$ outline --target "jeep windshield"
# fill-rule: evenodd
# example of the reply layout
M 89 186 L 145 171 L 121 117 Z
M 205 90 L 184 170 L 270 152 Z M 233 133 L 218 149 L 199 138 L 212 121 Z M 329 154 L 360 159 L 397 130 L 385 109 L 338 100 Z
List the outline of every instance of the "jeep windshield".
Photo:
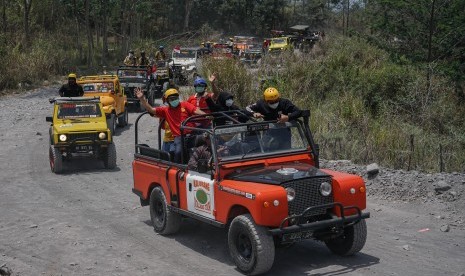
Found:
M 308 150 L 309 148 L 302 126 L 299 122 L 295 121 L 281 124 L 275 123 L 258 123 L 220 127 L 215 128 L 214 132 L 217 157 L 219 161 L 231 161 L 249 158 L 253 158 L 269 156 L 275 154 L 279 154 L 293 152 L 300 152 Z
M 96 83 L 98 82 L 94 83 L 88 83 L 82 84 L 84 92 L 88 92 L 93 93 L 91 92 L 100 93 L 105 93 L 109 92 L 114 91 L 114 86 L 112 82 L 104 82 Z
M 178 52 L 173 51 L 173 58 L 193 59 L 197 58 L 196 57 L 196 50 L 186 50 L 182 49 Z
M 134 70 L 130 69 L 126 70 L 124 69 L 120 69 L 122 70 L 118 70 L 118 77 L 123 78 L 130 78 L 143 79 L 147 78 L 147 70 L 142 69 L 140 70 Z
M 58 109 L 57 118 L 60 119 L 86 118 L 93 118 L 102 117 L 101 113 L 98 103 L 58 103 Z

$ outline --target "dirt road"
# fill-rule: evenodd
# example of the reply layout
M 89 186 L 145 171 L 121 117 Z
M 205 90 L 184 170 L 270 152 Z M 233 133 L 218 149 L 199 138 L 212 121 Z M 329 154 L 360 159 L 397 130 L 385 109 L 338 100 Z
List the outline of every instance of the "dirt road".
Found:
M 188 219 L 184 220 L 180 233 L 171 237 L 158 236 L 152 228 L 147 207 L 141 208 L 137 197 L 131 192 L 134 137 L 133 123 L 138 113 L 131 113 L 129 119 L 130 123 L 125 129 L 119 129 L 115 140 L 117 148 L 117 169 L 110 171 L 103 169 L 103 164 L 91 159 L 82 158 L 66 164 L 64 174 L 56 175 L 50 172 L 48 161 L 48 125 L 44 116 L 50 116 L 52 105 L 46 100 L 56 94 L 56 88 L 44 88 L 16 95 L 0 97 L 0 163 L 0 265 L 4 271 L 11 270 L 13 275 L 241 275 L 236 269 L 228 254 L 226 229 L 221 229 Z M 419 205 L 412 202 L 391 202 L 369 197 L 368 209 L 373 215 L 368 221 L 368 241 L 362 252 L 352 257 L 344 258 L 332 255 L 323 244 L 312 241 L 301 242 L 289 248 L 278 249 L 274 265 L 268 275 L 465 275 L 465 231 L 462 224 L 448 223 L 449 229 L 440 228 L 458 212 L 430 203 Z M 144 123 L 146 129 L 157 124 L 156 120 L 148 117 Z M 146 133 L 142 138 L 150 141 L 155 139 L 155 131 Z

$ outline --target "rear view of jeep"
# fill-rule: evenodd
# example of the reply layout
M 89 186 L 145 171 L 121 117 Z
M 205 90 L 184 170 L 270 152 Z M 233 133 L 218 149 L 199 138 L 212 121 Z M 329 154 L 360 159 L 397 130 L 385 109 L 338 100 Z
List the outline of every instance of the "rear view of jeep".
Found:
M 51 171 L 55 173 L 59 173 L 63 172 L 64 166 L 64 162 L 76 156 L 91 156 L 102 160 L 105 167 L 111 169 L 116 168 L 116 149 L 112 137 L 111 132 L 107 125 L 105 114 L 99 98 L 87 98 L 83 97 L 69 98 L 60 97 L 50 100 L 54 105 L 52 117 L 46 117 L 46 121 L 52 123 L 49 130 L 50 137 L 49 158 Z

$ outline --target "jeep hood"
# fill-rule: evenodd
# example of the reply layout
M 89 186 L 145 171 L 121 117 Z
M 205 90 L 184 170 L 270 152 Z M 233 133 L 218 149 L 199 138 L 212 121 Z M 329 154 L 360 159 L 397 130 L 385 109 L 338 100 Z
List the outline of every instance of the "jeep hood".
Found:
M 297 162 L 291 162 L 287 163 L 283 163 L 266 166 L 256 166 L 245 169 L 237 169 L 232 173 L 226 176 L 225 179 L 239 181 L 272 184 L 281 184 L 284 182 L 306 178 L 319 177 L 328 177 L 330 176 L 317 168 L 309 164 Z
M 75 120 L 71 119 L 62 119 L 64 120 L 59 119 L 57 120 L 58 124 L 54 122 L 54 127 L 57 133 L 83 132 L 98 131 L 105 131 L 108 129 L 106 121 L 100 121 L 102 120 L 97 121 L 92 118 L 88 118 L 84 119 Z
M 196 62 L 196 60 L 195 58 L 189 59 L 191 58 L 177 58 L 172 60 L 175 65 L 190 66 L 194 66 Z

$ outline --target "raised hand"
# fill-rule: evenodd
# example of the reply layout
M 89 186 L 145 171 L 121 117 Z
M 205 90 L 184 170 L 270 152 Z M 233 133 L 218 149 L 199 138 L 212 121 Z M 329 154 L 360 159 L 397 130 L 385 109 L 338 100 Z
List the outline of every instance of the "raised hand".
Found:
M 137 89 L 136 87 L 134 91 L 136 96 L 140 101 L 144 96 L 144 93 L 143 93 L 141 88 L 139 86 Z

